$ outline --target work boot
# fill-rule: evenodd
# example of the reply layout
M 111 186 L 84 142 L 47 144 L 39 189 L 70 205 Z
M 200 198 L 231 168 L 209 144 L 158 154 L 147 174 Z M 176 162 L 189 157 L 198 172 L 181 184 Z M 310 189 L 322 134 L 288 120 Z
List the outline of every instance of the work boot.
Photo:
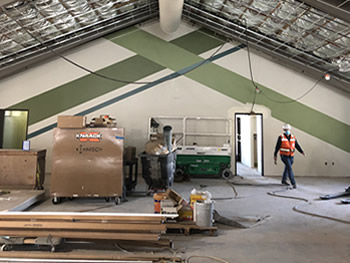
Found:
M 282 185 L 289 186 L 290 184 L 284 181 L 282 181 Z
M 293 186 L 293 189 L 296 189 L 297 187 L 295 183 Z

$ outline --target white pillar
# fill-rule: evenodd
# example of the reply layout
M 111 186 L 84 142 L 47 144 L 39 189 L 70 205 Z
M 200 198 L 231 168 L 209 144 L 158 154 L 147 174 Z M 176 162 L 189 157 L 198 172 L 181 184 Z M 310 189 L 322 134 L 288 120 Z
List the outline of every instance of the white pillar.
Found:
M 176 31 L 179 27 L 181 22 L 181 18 L 184 1 L 185 0 L 159 0 L 160 26 L 162 30 L 166 33 L 172 33 Z

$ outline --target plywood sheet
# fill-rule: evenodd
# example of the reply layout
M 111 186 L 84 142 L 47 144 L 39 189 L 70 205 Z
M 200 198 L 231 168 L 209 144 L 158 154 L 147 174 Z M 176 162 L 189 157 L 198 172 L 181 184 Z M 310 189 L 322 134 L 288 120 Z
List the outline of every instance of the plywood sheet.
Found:
M 45 191 L 41 190 L 5 190 L 3 189 L 0 191 L 0 212 L 15 211 L 22 211 L 26 209 L 32 205 L 42 200 L 44 200 L 45 196 Z M 2 191 L 4 192 L 2 194 L 1 191 Z M 8 192 L 10 193 L 5 193 Z

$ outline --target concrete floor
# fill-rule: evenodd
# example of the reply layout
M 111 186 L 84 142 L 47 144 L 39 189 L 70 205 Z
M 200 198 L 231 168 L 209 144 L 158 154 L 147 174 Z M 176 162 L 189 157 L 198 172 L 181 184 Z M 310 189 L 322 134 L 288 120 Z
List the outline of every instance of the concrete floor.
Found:
M 292 263 L 297 262 L 315 262 L 319 263 L 326 262 L 346 263 L 350 262 L 350 225 L 329 220 L 297 213 L 292 208 L 297 204 L 302 204 L 299 208 L 311 212 L 350 221 L 350 205 L 342 205 L 339 199 L 324 201 L 319 200 L 318 196 L 323 193 L 342 192 L 350 183 L 350 178 L 318 178 L 296 177 L 298 188 L 280 194 L 302 197 L 310 200 L 311 204 L 296 200 L 274 197 L 266 194 L 270 191 L 285 189 L 278 185 L 280 178 L 257 177 L 258 181 L 250 177 L 253 182 L 264 185 L 255 186 L 249 185 L 235 185 L 239 198 L 216 201 L 215 208 L 220 214 L 226 217 L 243 217 L 270 216 L 270 218 L 255 226 L 247 229 L 240 229 L 219 225 L 218 236 L 194 235 L 190 236 L 174 235 L 169 236 L 175 242 L 175 250 L 184 258 L 190 255 L 203 255 L 219 257 L 232 263 L 239 262 L 249 263 L 270 262 Z M 59 205 L 53 205 L 50 198 L 29 210 L 33 211 L 86 211 L 90 210 L 98 212 L 153 212 L 153 200 L 151 196 L 146 196 L 142 193 L 146 188 L 141 179 L 137 187 L 135 195 L 128 197 L 128 201 L 117 206 L 100 199 L 77 199 L 65 202 Z M 184 197 L 188 198 L 193 188 L 207 190 L 216 198 L 233 198 L 232 188 L 222 179 L 193 179 L 189 182 L 175 183 L 173 188 Z M 214 261 L 202 259 L 193 259 L 190 263 L 205 263 Z M 47 190 L 50 180 L 46 180 Z

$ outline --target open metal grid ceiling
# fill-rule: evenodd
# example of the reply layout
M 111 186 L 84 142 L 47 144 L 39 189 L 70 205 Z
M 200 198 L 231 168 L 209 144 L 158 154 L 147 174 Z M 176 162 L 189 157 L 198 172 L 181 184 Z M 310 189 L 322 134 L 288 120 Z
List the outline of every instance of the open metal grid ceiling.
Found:
M 61 51 L 99 37 L 111 32 L 151 19 L 159 14 L 158 0 L 64 0 L 23 0 L 21 1 L 15 1 L 2 6 L 0 12 L 0 78 L 13 73 L 17 70 L 53 54 L 51 51 Z
M 196 24 L 200 25 L 228 38 L 249 44 L 277 58 L 284 63 L 292 65 L 303 70 L 310 70 L 319 74 L 329 72 L 337 79 L 343 89 L 350 91 L 350 0 L 343 1 L 335 0 L 328 1 L 262 0 L 185 0 L 183 18 Z M 106 34 L 149 19 L 159 15 L 158 0 L 24 0 L 11 2 L 1 7 L 0 14 L 0 77 L 7 75 L 14 70 L 49 54 L 51 50 L 63 50 Z
M 261 0 L 186 0 L 182 17 L 235 40 L 246 43 L 247 39 L 250 45 L 280 59 L 284 62 L 293 64 L 301 69 L 311 69 L 323 74 L 328 72 L 340 79 L 348 90 L 350 86 L 350 23 L 311 6 L 303 1 L 286 0 L 282 1 L 278 0 L 265 1 Z M 350 1 L 338 1 L 336 8 L 349 15 L 348 19 L 350 19 Z M 339 9 L 342 7 L 347 9 Z

